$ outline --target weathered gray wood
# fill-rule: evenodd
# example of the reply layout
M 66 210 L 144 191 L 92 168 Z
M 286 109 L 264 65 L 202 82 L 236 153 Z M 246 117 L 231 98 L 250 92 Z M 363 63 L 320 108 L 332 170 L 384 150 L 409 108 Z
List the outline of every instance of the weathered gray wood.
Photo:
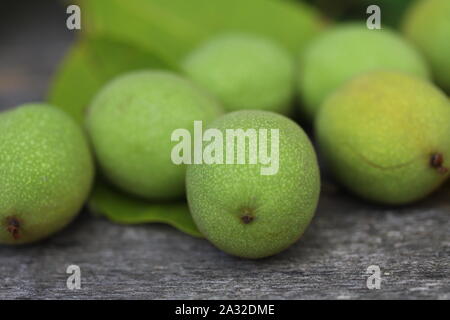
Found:
M 204 240 L 192 238 L 164 225 L 121 226 L 93 216 L 86 211 L 69 227 L 57 235 L 39 244 L 17 248 L 0 246 L 0 299 L 30 298 L 80 298 L 193 299 L 197 298 L 230 299 L 250 298 L 301 299 L 388 299 L 450 299 L 450 213 L 450 190 L 448 186 L 428 199 L 413 206 L 398 208 L 378 207 L 362 202 L 342 193 L 329 183 L 325 183 L 320 205 L 313 223 L 299 243 L 275 257 L 256 261 L 243 260 L 231 257 L 217 250 Z M 20 103 L 43 99 L 49 79 L 63 53 L 72 39 L 72 34 L 62 28 L 51 15 L 43 20 L 29 17 L 16 21 L 14 29 L 3 20 L 8 32 L 2 24 L 0 39 L 0 110 Z M 71 264 L 80 266 L 82 274 L 82 290 L 72 292 L 66 288 L 66 267 Z M 379 265 L 383 273 L 380 290 L 369 290 L 366 286 L 366 268 L 371 265 Z
M 191 238 L 169 227 L 157 225 L 119 226 L 85 213 L 72 225 L 56 236 L 40 244 L 21 248 L 0 247 L 0 298 L 139 298 L 165 299 L 170 298 L 327 298 L 338 299 L 361 298 L 427 298 L 450 299 L 449 260 L 450 251 L 449 230 L 450 192 L 444 191 L 413 207 L 394 210 L 369 206 L 342 195 L 324 195 L 313 223 L 301 241 L 285 252 L 271 258 L 255 261 L 249 261 L 231 257 L 215 249 L 204 240 Z M 73 292 L 66 288 L 66 267 L 70 264 L 80 265 L 82 272 L 82 290 Z M 370 265 L 379 265 L 384 274 L 380 290 L 367 290 L 365 269 Z

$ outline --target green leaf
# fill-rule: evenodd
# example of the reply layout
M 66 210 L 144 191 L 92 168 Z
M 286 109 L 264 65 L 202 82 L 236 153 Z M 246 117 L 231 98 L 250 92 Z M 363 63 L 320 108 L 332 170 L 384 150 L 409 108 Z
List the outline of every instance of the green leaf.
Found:
M 176 62 L 201 42 L 215 34 L 232 31 L 257 33 L 264 35 L 277 41 L 296 54 L 305 46 L 307 42 L 322 29 L 322 20 L 314 9 L 302 3 L 267 0 L 123 0 L 86 0 L 82 2 L 85 17 L 85 33 L 114 37 L 156 53 L 170 61 Z
M 49 93 L 49 102 L 62 109 L 72 116 L 81 124 L 84 118 L 84 112 L 95 94 L 107 81 L 120 74 L 128 71 L 149 68 L 177 70 L 177 66 L 163 60 L 157 56 L 144 50 L 123 42 L 103 37 L 85 37 L 73 46 L 62 63 L 55 77 Z
M 93 212 L 104 216 L 114 222 L 122 224 L 164 223 L 168 224 L 194 237 L 204 237 L 197 228 L 190 214 L 188 207 L 186 203 L 176 203 L 158 204 L 139 199 L 134 198 L 119 192 L 99 181 L 94 189 L 92 196 L 89 202 L 89 206 Z

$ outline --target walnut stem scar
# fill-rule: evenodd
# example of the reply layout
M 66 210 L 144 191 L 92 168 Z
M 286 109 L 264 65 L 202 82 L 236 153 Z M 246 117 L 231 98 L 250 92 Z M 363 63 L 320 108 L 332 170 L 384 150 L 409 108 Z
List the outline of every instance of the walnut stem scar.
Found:
M 20 238 L 20 227 L 21 225 L 18 219 L 14 217 L 8 217 L 7 219 L 6 217 L 7 225 L 7 230 L 12 236 L 15 240 L 16 240 Z

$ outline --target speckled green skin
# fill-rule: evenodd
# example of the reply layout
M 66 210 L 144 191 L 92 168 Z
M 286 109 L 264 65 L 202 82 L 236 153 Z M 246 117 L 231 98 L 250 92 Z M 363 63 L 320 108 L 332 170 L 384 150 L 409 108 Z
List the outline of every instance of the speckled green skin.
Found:
M 406 72 L 425 78 L 429 78 L 429 70 L 423 58 L 405 41 L 392 31 L 385 28 L 378 30 L 369 30 L 365 25 L 353 23 L 338 26 L 327 31 L 313 41 L 300 58 L 298 73 L 298 90 L 303 103 L 301 107 L 303 112 L 310 120 L 314 119 L 320 106 L 328 95 L 354 76 L 365 72 L 379 70 L 388 70 Z
M 441 185 L 449 176 L 449 170 L 445 174 L 443 168 L 450 169 L 450 104 L 446 96 L 429 82 L 406 74 L 389 72 L 374 72 L 355 78 L 326 100 L 318 115 L 316 125 L 316 137 L 321 151 L 338 180 L 350 190 L 364 198 L 386 204 L 405 204 L 423 198 Z M 431 166 L 431 156 L 440 152 L 444 161 L 440 170 Z
M 227 111 L 234 111 L 244 109 L 259 109 L 282 113 L 288 113 L 290 107 L 294 89 L 294 74 L 293 59 L 280 47 L 275 43 L 267 39 L 252 35 L 244 34 L 226 34 L 213 39 L 201 46 L 187 57 L 184 62 L 184 68 L 189 76 L 195 81 L 206 88 L 220 99 Z
M 247 258 L 261 258 L 275 254 L 285 249 L 298 240 L 309 224 L 314 214 L 318 200 L 320 187 L 319 171 L 314 150 L 307 136 L 297 124 L 282 115 L 264 111 L 238 111 L 226 115 L 213 122 L 210 127 L 217 128 L 223 132 L 225 129 L 272 128 L 280 130 L 280 167 L 277 174 L 268 176 L 260 175 L 260 165 L 240 164 L 189 165 L 187 171 L 187 196 L 192 215 L 201 232 L 217 247 L 230 254 Z M 247 212 L 254 218 L 250 223 L 244 223 L 242 218 Z
M 423 53 L 430 64 L 436 81 L 443 88 L 450 94 L 450 1 L 446 0 L 423 0 L 416 3 L 407 13 L 405 17 L 403 28 L 405 34 Z
M 175 143 L 171 143 L 171 135 L 174 130 L 180 128 L 185 128 L 192 131 L 194 120 L 202 120 L 207 122 L 221 115 L 221 108 L 211 97 L 190 82 L 174 74 L 161 71 L 140 71 L 127 74 L 115 79 L 104 87 L 96 96 L 89 109 L 86 122 L 93 146 L 103 173 L 117 186 L 128 192 L 141 197 L 152 199 L 167 199 L 180 197 L 184 194 L 185 166 L 172 164 L 171 156 L 171 150 Z
M 27 104 L 10 111 L 0 113 L 0 244 L 21 244 L 33 242 L 47 237 L 63 228 L 71 221 L 81 208 L 89 193 L 93 177 L 93 163 L 85 136 L 73 120 L 61 111 L 53 107 L 42 104 Z

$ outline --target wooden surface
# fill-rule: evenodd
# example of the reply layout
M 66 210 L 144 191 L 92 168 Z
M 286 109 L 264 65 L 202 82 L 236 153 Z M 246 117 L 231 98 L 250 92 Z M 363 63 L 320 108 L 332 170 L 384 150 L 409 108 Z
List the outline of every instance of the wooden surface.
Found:
M 204 240 L 192 238 L 167 226 L 159 225 L 125 226 L 116 225 L 84 211 L 76 221 L 61 233 L 39 244 L 17 248 L 0 246 L 0 299 L 33 298 L 148 299 L 247 299 L 375 299 L 450 299 L 450 213 L 450 190 L 448 186 L 426 200 L 412 206 L 400 208 L 378 207 L 359 201 L 341 192 L 332 184 L 325 182 L 318 210 L 311 226 L 297 244 L 277 256 L 257 261 L 242 260 L 224 254 Z M 20 16 L 9 14 L 0 20 L 0 109 L 6 109 L 22 103 L 44 99 L 51 75 L 74 35 L 64 29 L 64 10 L 52 14 L 45 5 L 45 20 L 37 9 L 34 15 L 23 9 Z M 66 268 L 73 263 L 81 268 L 81 289 L 72 291 L 66 288 Z M 378 265 L 382 272 L 381 289 L 369 290 L 366 285 L 367 276 L 366 269 L 371 265 Z

